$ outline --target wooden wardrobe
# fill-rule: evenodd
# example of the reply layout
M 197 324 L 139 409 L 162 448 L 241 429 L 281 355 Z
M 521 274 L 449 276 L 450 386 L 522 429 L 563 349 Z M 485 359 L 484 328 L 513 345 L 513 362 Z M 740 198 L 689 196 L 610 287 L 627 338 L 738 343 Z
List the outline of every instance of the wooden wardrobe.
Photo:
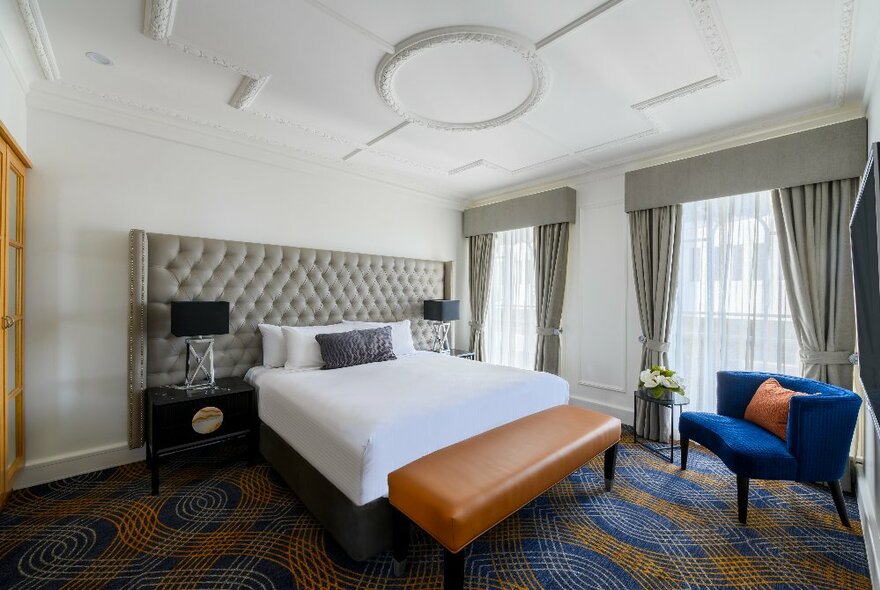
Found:
M 29 159 L 3 124 L 0 121 L 0 240 L 2 244 L 2 254 L 0 258 L 0 305 L 3 311 L 0 323 L 0 381 L 3 385 L 3 402 L 0 411 L 0 459 L 0 507 L 4 504 L 12 489 L 14 477 L 24 463 L 24 377 L 23 370 L 24 294 L 25 202 L 27 171 L 31 166 Z

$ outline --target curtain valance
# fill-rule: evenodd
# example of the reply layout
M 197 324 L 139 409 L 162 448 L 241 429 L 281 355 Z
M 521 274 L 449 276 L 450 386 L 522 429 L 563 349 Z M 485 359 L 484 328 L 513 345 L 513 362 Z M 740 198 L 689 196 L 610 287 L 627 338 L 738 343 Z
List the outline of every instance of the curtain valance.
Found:
M 626 173 L 625 178 L 625 208 L 627 212 L 754 192 L 859 177 L 866 164 L 867 122 L 863 117 L 835 124 Z
M 564 187 L 466 210 L 463 215 L 463 235 L 467 237 L 529 227 L 533 227 L 559 223 L 574 223 L 576 219 L 576 191 L 570 187 Z

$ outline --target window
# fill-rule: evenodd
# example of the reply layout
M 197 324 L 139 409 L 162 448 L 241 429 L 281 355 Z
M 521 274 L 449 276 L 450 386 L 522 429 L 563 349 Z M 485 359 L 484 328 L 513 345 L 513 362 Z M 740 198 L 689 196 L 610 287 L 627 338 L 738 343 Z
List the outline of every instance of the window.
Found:
M 683 205 L 682 253 L 669 356 L 669 365 L 684 377 L 693 410 L 715 411 L 715 373 L 720 370 L 752 370 L 800 375 L 799 349 L 787 300 L 769 192 L 760 192 L 687 204 Z
M 534 228 L 525 228 L 497 233 L 495 238 L 488 312 L 485 324 L 487 362 L 528 369 L 534 369 L 536 349 L 536 304 L 534 248 Z

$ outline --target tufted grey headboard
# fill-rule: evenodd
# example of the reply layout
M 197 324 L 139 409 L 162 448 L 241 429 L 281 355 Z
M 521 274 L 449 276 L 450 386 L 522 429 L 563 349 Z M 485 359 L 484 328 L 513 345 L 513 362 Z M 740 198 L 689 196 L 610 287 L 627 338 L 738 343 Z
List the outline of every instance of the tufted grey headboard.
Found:
M 336 323 L 344 319 L 387 321 L 411 319 L 416 348 L 428 348 L 432 330 L 422 318 L 422 300 L 452 296 L 453 262 L 433 261 L 151 233 L 140 230 L 130 230 L 129 401 L 129 447 L 141 447 L 143 440 L 143 390 L 149 387 L 183 382 L 185 374 L 185 342 L 170 333 L 170 301 L 180 300 L 230 301 L 230 334 L 215 337 L 215 368 L 217 377 L 243 375 L 251 367 L 262 363 L 262 345 L 257 324 L 320 325 Z

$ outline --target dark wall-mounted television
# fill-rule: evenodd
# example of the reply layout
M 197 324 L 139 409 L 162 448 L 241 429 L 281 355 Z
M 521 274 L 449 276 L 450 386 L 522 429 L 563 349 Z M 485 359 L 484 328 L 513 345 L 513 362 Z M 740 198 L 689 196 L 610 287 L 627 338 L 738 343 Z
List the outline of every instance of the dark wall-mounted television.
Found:
M 850 225 L 857 323 L 860 373 L 862 383 L 868 395 L 868 407 L 876 424 L 880 413 L 880 232 L 877 227 L 880 216 L 880 179 L 878 151 L 880 143 L 874 143 L 870 146 L 868 163 L 862 179 L 858 196 Z

